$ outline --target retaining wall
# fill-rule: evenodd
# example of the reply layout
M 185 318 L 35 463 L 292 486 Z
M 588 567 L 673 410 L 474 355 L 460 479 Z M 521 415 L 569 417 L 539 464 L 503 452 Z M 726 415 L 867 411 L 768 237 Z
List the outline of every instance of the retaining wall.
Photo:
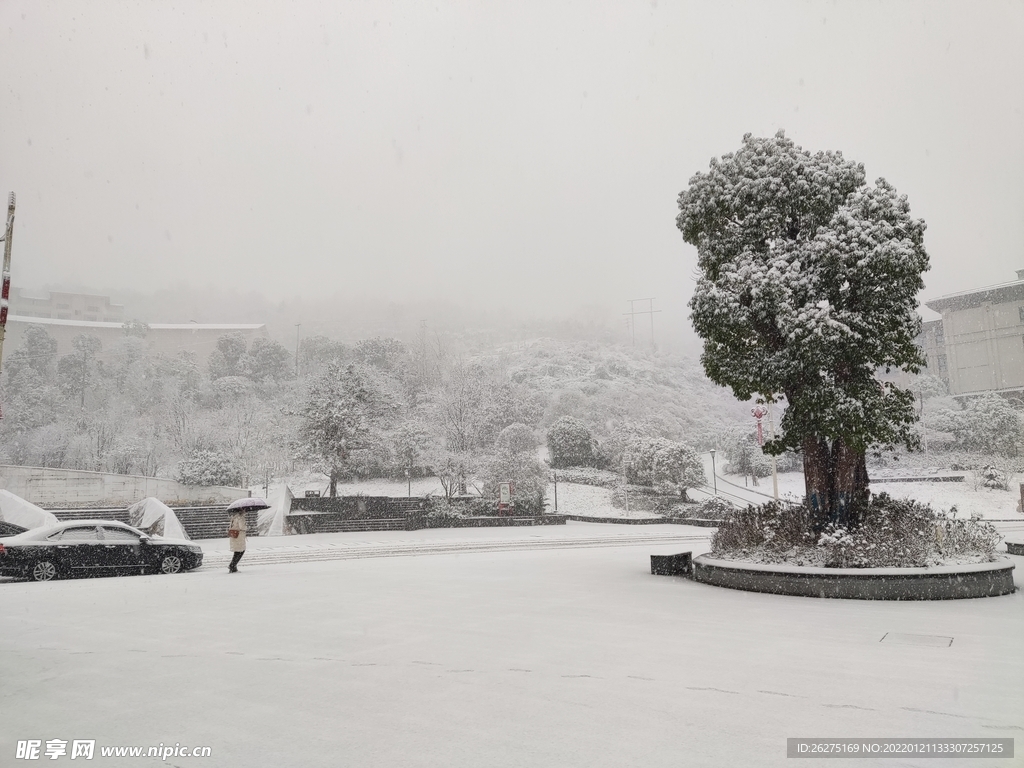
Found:
M 1014 593 L 1013 564 L 1007 557 L 991 563 L 919 568 L 877 568 L 849 569 L 793 566 L 782 564 L 764 564 L 716 559 L 703 555 L 694 560 L 693 579 L 698 582 L 728 588 L 785 595 L 830 598 L 897 600 L 921 600 L 954 599 L 996 596 Z
M 170 479 L 75 470 L 0 465 L 0 487 L 38 506 L 54 508 L 104 505 L 111 506 L 128 505 L 147 497 L 156 497 L 169 506 L 205 503 L 226 504 L 249 495 L 248 489 L 219 486 L 187 486 Z

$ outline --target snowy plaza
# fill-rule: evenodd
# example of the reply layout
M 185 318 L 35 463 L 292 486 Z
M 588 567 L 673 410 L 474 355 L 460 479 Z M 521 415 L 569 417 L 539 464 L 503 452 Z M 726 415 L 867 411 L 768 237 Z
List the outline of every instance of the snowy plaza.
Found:
M 101 745 L 209 745 L 212 758 L 168 758 L 166 765 L 269 766 L 769 766 L 786 764 L 787 737 L 1021 737 L 1024 720 L 1024 661 L 1020 653 L 1024 600 L 1021 592 L 998 598 L 934 602 L 823 600 L 732 591 L 650 574 L 649 554 L 707 551 L 709 530 L 676 525 L 602 525 L 570 522 L 565 526 L 328 534 L 253 539 L 238 575 L 228 574 L 226 540 L 203 541 L 207 561 L 199 571 L 181 575 L 0 583 L 3 617 L 0 650 L 6 662 L 0 693 L 0 754 L 13 755 L 18 739 L 90 739 Z M 157 764 L 158 758 L 100 758 L 93 765 Z M 871 765 L 931 765 L 931 760 L 873 759 Z M 1011 765 L 1015 761 L 992 759 L 982 765 Z

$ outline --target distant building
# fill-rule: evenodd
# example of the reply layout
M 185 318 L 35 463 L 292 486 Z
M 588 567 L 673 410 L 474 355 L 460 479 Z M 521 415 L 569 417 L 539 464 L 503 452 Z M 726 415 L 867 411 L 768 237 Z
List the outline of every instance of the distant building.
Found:
M 944 329 L 942 320 L 923 321 L 921 332 L 917 340 L 924 353 L 928 372 L 940 378 L 949 386 L 948 367 L 948 360 L 945 345 Z
M 25 317 L 34 317 L 94 322 L 105 322 L 124 323 L 124 305 L 111 304 L 110 297 L 97 295 L 61 292 L 51 292 L 45 297 L 27 296 L 17 290 L 10 300 L 10 313 Z
M 151 353 L 175 356 L 181 352 L 192 352 L 200 366 L 205 366 L 220 337 L 227 334 L 240 333 L 249 345 L 255 337 L 269 338 L 265 324 L 207 324 L 187 323 L 183 324 L 150 324 L 145 336 L 145 341 Z M 126 338 L 124 323 L 80 321 L 15 315 L 9 315 L 6 330 L 5 348 L 11 350 L 20 348 L 26 328 L 33 324 L 41 326 L 56 340 L 58 357 L 75 352 L 72 342 L 77 335 L 92 335 L 99 339 L 106 350 Z
M 928 359 L 928 372 L 945 379 L 952 395 L 968 395 L 988 391 L 994 391 L 1007 394 L 1024 393 L 1024 270 L 1018 270 L 1016 281 L 944 296 L 925 302 L 926 306 L 941 315 L 943 319 L 925 323 L 919 340 Z
M 19 291 L 11 299 L 11 308 L 6 327 L 5 349 L 10 350 L 19 348 L 27 325 L 41 325 L 56 340 L 58 357 L 74 352 L 73 339 L 79 335 L 91 335 L 97 337 L 105 350 L 126 338 L 124 305 L 113 304 L 109 296 L 61 292 L 51 292 L 45 297 L 26 296 Z M 265 324 L 203 324 L 191 322 L 182 324 L 148 324 L 145 340 L 151 353 L 174 356 L 181 352 L 192 352 L 200 366 L 205 366 L 219 338 L 224 334 L 240 333 L 248 343 L 255 337 L 268 338 Z

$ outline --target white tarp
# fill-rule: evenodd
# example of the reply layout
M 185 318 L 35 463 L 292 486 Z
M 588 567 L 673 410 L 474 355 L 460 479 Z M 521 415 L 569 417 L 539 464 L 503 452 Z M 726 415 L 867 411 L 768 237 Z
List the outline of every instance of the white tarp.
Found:
M 150 534 L 171 538 L 188 540 L 190 538 L 172 509 L 159 500 L 153 497 L 148 497 L 128 507 L 129 523 L 133 526 Z
M 293 496 L 289 487 L 285 484 L 271 494 L 267 500 L 270 505 L 269 509 L 261 510 L 258 514 L 258 531 L 261 536 L 279 536 L 285 534 L 285 516 L 290 512 Z
M 53 514 L 27 501 L 4 489 L 0 489 L 0 519 L 5 521 L 29 529 L 58 524 L 58 519 Z

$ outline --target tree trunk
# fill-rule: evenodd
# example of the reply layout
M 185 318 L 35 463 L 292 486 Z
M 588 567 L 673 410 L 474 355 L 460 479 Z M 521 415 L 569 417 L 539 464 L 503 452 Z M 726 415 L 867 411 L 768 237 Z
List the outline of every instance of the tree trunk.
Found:
M 854 449 L 842 440 L 835 440 L 832 447 L 832 462 L 834 470 L 835 504 L 833 515 L 837 524 L 846 528 L 855 527 L 860 523 L 864 508 L 869 499 L 868 480 L 866 466 L 866 456 L 864 451 Z
M 832 512 L 832 468 L 831 455 L 826 441 L 815 436 L 806 436 L 803 442 L 804 474 L 805 480 L 806 500 L 811 512 L 815 531 L 821 531 L 830 520 Z
M 332 469 L 330 473 L 329 498 L 335 498 L 337 494 L 337 487 L 338 473 L 336 469 Z
M 814 436 L 806 437 L 803 444 L 806 497 L 813 516 L 815 531 L 821 531 L 829 522 L 844 527 L 855 527 L 860 523 L 864 508 L 869 499 L 868 478 L 865 452 L 851 447 L 845 441 L 838 439 L 829 444 L 825 439 Z

